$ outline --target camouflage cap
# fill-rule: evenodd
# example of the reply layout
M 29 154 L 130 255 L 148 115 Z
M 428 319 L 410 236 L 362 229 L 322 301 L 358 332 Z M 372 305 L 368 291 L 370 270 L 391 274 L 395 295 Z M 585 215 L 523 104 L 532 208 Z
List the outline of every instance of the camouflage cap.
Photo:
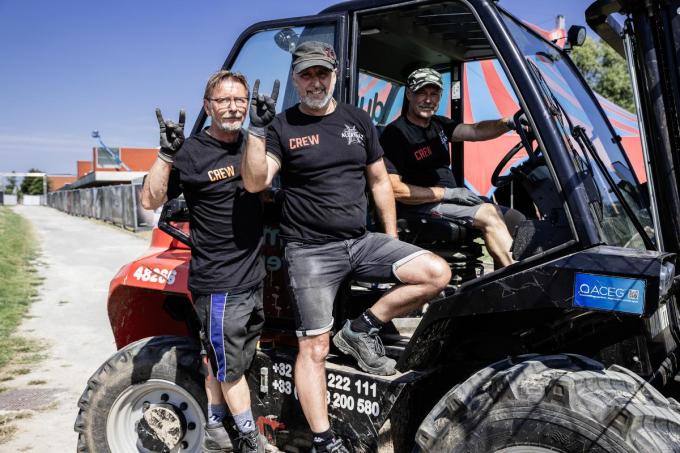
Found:
M 443 90 L 443 83 L 441 74 L 435 70 L 430 68 L 422 68 L 414 71 L 408 76 L 407 83 L 408 88 L 413 92 L 415 92 L 427 85 L 434 85 Z
M 293 52 L 293 59 L 292 63 L 293 71 L 296 74 L 312 66 L 321 66 L 326 68 L 332 70 L 337 66 L 336 54 L 332 46 L 326 43 L 317 41 L 305 41 L 298 45 Z

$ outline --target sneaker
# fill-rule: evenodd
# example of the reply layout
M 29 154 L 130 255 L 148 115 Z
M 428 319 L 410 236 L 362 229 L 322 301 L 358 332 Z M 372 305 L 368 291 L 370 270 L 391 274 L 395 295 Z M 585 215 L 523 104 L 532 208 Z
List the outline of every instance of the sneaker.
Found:
M 313 446 L 310 453 L 349 453 L 349 450 L 345 446 L 340 438 L 334 438 L 332 441 L 324 446 L 319 447 Z
M 265 453 L 266 440 L 265 440 L 264 436 L 260 435 L 259 430 L 256 429 L 247 433 L 239 433 L 238 442 L 238 453 Z
M 351 331 L 350 322 L 348 319 L 343 328 L 333 337 L 333 342 L 338 349 L 344 353 L 350 355 L 356 359 L 360 368 L 368 373 L 380 375 L 391 375 L 396 373 L 395 367 L 396 363 L 393 359 L 386 357 L 384 347 L 378 333 L 378 329 L 372 328 L 368 333 Z
M 234 451 L 232 442 L 227 432 L 221 423 L 212 423 L 204 425 L 204 433 L 202 447 L 202 453 L 230 453 Z

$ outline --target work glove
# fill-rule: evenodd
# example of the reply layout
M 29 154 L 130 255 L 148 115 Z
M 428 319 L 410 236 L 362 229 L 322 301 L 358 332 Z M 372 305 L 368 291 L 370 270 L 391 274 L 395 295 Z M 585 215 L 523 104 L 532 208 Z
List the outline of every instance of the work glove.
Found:
M 518 118 L 518 121 L 515 120 L 515 115 L 507 117 L 504 121 L 508 129 L 516 131 L 521 127 L 525 132 L 529 133 L 531 130 L 525 113 L 521 113 Z
M 253 87 L 253 91 L 250 106 L 250 116 L 249 133 L 258 137 L 266 137 L 265 129 L 273 120 L 276 114 L 276 103 L 278 96 L 280 84 L 278 79 L 275 80 L 271 96 L 258 93 L 260 81 L 258 78 Z
M 468 206 L 474 206 L 485 203 L 483 199 L 466 188 L 445 188 L 444 195 L 441 201 L 450 203 Z
M 158 156 L 160 159 L 168 163 L 172 163 L 175 155 L 181 147 L 184 141 L 184 134 L 185 114 L 185 110 L 180 110 L 179 117 L 179 123 L 175 123 L 172 121 L 164 121 L 160 108 L 156 108 L 156 115 L 158 120 L 160 131 L 160 150 Z

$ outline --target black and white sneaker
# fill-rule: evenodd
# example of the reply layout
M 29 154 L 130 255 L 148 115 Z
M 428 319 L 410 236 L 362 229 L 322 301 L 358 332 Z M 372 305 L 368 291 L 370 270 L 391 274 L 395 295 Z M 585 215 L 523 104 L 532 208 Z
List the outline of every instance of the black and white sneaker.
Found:
M 238 453 L 265 453 L 266 441 L 264 436 L 260 435 L 259 430 L 256 429 L 247 433 L 239 433 L 238 442 Z

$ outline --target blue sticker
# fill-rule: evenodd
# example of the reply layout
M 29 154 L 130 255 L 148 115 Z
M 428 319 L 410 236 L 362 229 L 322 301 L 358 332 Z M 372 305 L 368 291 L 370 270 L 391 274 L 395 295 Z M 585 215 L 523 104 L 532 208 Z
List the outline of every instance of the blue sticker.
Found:
M 576 273 L 574 289 L 574 306 L 595 309 L 615 311 L 638 314 L 643 314 L 644 310 L 645 288 L 645 280 L 592 274 Z

